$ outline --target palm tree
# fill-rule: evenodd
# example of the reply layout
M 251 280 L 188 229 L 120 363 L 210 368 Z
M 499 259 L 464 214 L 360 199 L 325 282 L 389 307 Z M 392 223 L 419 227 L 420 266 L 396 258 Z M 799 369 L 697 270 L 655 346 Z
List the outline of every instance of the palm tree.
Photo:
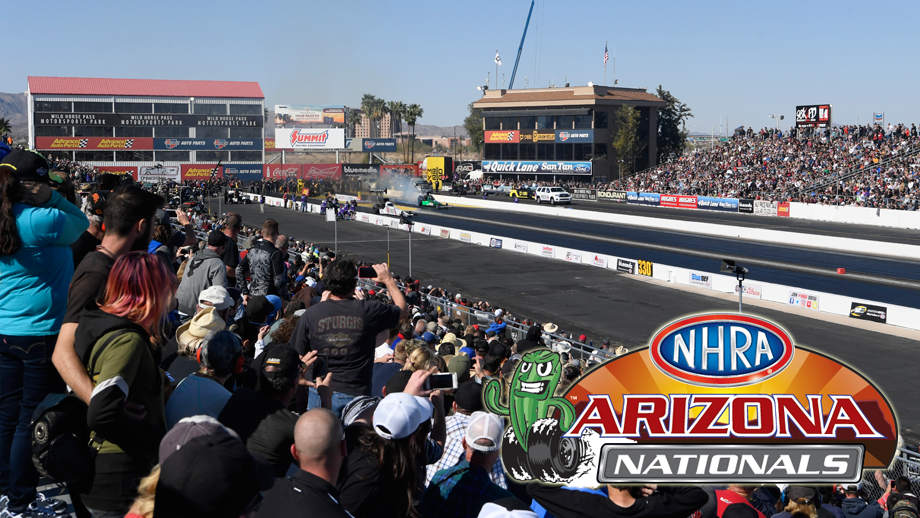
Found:
M 405 113 L 406 106 L 403 102 L 399 101 L 389 101 L 387 105 L 388 110 L 391 115 L 398 123 L 399 129 L 400 134 L 401 132 L 401 127 L 402 119 Z
M 376 133 L 372 134 L 375 138 L 379 138 L 380 134 L 379 127 L 379 123 L 383 118 L 387 112 L 387 104 L 385 100 L 381 98 L 377 98 L 373 104 L 372 130 Z
M 411 104 L 407 106 L 404 118 L 410 129 L 410 136 L 411 158 L 410 163 L 414 163 L 415 126 L 418 119 L 422 118 L 423 114 L 423 108 L 417 104 Z
M 368 94 L 363 94 L 361 102 L 361 111 L 367 119 L 367 123 L 373 126 L 372 122 L 373 118 L 374 111 L 378 100 L 374 95 Z M 368 135 L 372 135 L 374 133 L 369 129 Z
M 12 129 L 11 124 L 9 120 L 5 118 L 0 118 L 0 135 L 12 133 Z
M 349 108 L 346 114 L 346 127 L 351 126 L 351 137 L 354 138 L 356 133 L 356 126 L 360 123 L 362 115 L 361 110 Z

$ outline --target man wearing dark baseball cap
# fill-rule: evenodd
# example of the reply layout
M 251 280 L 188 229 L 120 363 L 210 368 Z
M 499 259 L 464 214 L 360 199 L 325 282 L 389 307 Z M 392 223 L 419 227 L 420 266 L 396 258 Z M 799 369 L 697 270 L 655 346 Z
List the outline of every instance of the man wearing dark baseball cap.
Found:
M 257 510 L 262 500 L 261 491 L 270 489 L 275 481 L 270 468 L 251 454 L 237 438 L 222 434 L 196 437 L 185 444 L 162 463 L 155 499 L 154 518 L 236 518 L 249 515 Z

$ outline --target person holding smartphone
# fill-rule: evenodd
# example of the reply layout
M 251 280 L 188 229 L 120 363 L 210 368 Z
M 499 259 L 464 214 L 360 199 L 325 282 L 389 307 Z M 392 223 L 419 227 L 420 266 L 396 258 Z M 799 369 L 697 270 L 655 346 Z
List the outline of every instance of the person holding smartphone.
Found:
M 365 298 L 362 291 L 359 296 L 356 290 L 359 270 L 352 260 L 335 260 L 325 265 L 322 278 L 325 288 L 321 302 L 310 306 L 300 319 L 288 343 L 302 355 L 314 350 L 328 356 L 328 369 L 333 375 L 332 411 L 340 416 L 343 407 L 356 396 L 371 395 L 374 357 L 377 335 L 382 331 L 392 329 L 403 319 L 408 318 L 408 306 L 386 264 L 373 265 L 376 275 L 373 280 L 384 284 L 393 298 L 394 306 Z M 309 391 L 309 409 L 321 406 L 319 394 L 312 387 Z

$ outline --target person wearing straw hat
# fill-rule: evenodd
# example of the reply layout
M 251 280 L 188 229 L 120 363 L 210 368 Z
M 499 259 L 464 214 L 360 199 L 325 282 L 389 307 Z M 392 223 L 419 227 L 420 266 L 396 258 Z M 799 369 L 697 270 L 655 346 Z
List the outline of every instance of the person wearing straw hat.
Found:
M 226 322 L 219 317 L 216 307 L 207 307 L 198 313 L 189 321 L 178 328 L 176 334 L 178 357 L 168 366 L 168 373 L 172 379 L 172 383 L 178 384 L 188 376 L 198 371 L 200 366 L 196 356 L 204 338 L 212 331 L 219 331 L 226 328 Z

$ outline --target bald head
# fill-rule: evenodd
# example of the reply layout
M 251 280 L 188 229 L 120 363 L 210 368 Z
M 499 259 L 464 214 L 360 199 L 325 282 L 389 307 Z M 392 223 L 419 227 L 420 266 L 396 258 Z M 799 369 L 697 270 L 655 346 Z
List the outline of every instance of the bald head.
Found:
M 295 446 L 301 470 L 310 471 L 307 466 L 321 465 L 327 463 L 330 458 L 337 457 L 341 448 L 343 433 L 341 422 L 333 412 L 324 408 L 314 408 L 301 416 L 298 420 L 295 427 Z

